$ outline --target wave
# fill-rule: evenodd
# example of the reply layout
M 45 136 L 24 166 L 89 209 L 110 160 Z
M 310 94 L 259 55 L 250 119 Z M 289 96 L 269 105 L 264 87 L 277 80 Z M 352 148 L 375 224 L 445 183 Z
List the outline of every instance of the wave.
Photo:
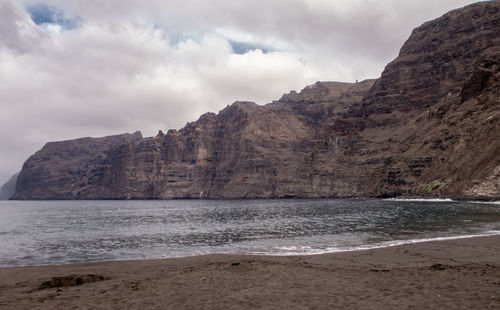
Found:
M 461 202 L 459 201 L 453 200 L 449 198 L 387 198 L 383 200 L 389 201 L 410 202 Z M 500 201 L 463 201 L 466 202 L 477 204 L 489 204 L 500 205 Z
M 383 200 L 392 201 L 412 202 L 457 202 L 449 198 L 431 198 L 427 199 L 423 198 L 388 198 Z
M 469 201 L 470 203 L 479 204 L 489 204 L 500 205 L 500 201 Z
M 373 244 L 348 247 L 330 247 L 322 249 L 313 248 L 308 246 L 289 246 L 275 247 L 280 252 L 265 252 L 253 253 L 259 255 L 282 256 L 307 255 L 315 255 L 333 253 L 347 252 L 367 250 L 392 247 L 404 245 L 436 241 L 442 241 L 464 239 L 482 237 L 496 236 L 500 235 L 500 231 L 496 230 L 493 230 L 482 233 L 476 234 L 441 237 L 426 238 L 402 240 L 387 241 Z

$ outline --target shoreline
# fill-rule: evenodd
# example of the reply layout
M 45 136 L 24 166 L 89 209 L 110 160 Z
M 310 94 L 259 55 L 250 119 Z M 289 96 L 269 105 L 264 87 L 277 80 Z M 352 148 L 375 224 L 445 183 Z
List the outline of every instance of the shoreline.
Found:
M 456 235 L 441 237 L 434 237 L 415 239 L 408 239 L 385 241 L 371 245 L 361 246 L 355 247 L 337 248 L 334 250 L 324 250 L 320 252 L 303 253 L 297 252 L 285 252 L 280 254 L 274 253 L 215 253 L 195 254 L 183 256 L 158 257 L 140 258 L 129 258 L 109 260 L 86 261 L 68 262 L 52 264 L 54 263 L 35 265 L 0 265 L 0 270 L 6 268 L 39 267 L 58 267 L 70 265 L 97 263 L 102 263 L 136 261 L 150 261 L 170 259 L 178 259 L 216 255 L 228 255 L 256 257 L 303 257 L 335 254 L 357 252 L 384 249 L 401 246 L 432 242 L 451 241 L 455 240 L 481 238 L 500 236 L 500 230 L 493 230 L 476 234 L 462 235 Z
M 396 309 L 412 307 L 421 308 L 449 308 L 460 309 L 500 307 L 500 235 L 414 243 L 373 249 L 300 256 L 270 256 L 227 254 L 215 254 L 177 258 L 97 262 L 57 265 L 10 267 L 0 267 L 0 309 L 32 308 L 43 309 L 73 308 L 183 309 L 201 308 L 206 309 L 229 308 L 235 309 L 268 308 L 274 309 L 283 308 L 295 309 L 314 308 L 370 308 Z
M 455 195 L 447 196 L 417 196 L 395 196 L 391 197 L 369 196 L 349 196 L 341 197 L 343 196 L 321 197 L 303 197 L 299 196 L 289 197 L 229 197 L 208 198 L 190 197 L 161 199 L 159 198 L 116 198 L 82 199 L 59 199 L 55 198 L 39 199 L 12 199 L 12 198 L 0 200 L 1 201 L 13 201 L 11 202 L 19 201 L 23 202 L 30 201 L 38 202 L 39 201 L 149 201 L 190 200 L 279 200 L 310 200 L 333 199 L 376 199 L 402 201 L 437 201 L 460 202 L 482 202 L 486 203 L 490 202 L 495 203 L 500 203 L 500 196 L 453 196 Z

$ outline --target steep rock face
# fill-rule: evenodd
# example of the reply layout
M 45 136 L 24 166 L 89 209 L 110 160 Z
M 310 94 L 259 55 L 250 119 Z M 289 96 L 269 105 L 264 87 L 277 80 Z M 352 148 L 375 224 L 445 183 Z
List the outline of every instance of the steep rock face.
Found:
M 183 128 L 148 138 L 129 138 L 93 148 L 99 152 L 71 147 L 72 142 L 65 142 L 63 156 L 58 148 L 47 146 L 27 161 L 20 176 L 14 199 L 145 199 L 194 198 L 346 197 L 441 196 L 485 198 L 500 198 L 500 111 L 499 92 L 500 1 L 475 4 L 449 13 L 416 29 L 401 49 L 400 55 L 388 65 L 379 80 L 368 80 L 357 83 L 317 82 L 298 93 L 293 91 L 264 107 L 248 102 L 236 102 L 218 114 L 208 113 Z
M 448 94 L 459 92 L 464 81 L 474 70 L 474 64 L 486 48 L 500 45 L 500 6 L 498 1 L 476 3 L 462 9 L 454 10 L 435 20 L 427 22 L 413 31 L 409 39 L 404 43 L 397 58 L 387 65 L 381 76 L 364 100 L 365 113 L 389 112 L 395 110 L 407 110 L 417 107 L 428 107 L 434 105 L 442 98 Z
M 437 179 L 439 173 L 453 181 L 443 193 L 456 194 L 465 193 L 465 195 L 473 197 L 500 197 L 500 45 L 485 50 L 474 66 L 474 70 L 465 83 L 457 99 L 441 102 L 431 117 L 439 119 L 439 124 L 434 128 L 435 133 L 434 138 L 440 139 L 438 148 L 443 149 L 441 157 L 447 157 L 440 166 L 433 167 L 423 176 L 429 179 Z
M 373 80 L 356 83 L 319 82 L 306 88 L 301 92 L 284 95 L 280 100 L 264 106 L 249 102 L 236 102 L 216 115 L 212 113 L 205 114 L 197 122 L 191 123 L 179 131 L 170 130 L 167 134 L 145 139 L 136 143 L 121 144 L 111 150 L 105 165 L 106 169 L 99 187 L 99 198 L 137 199 L 152 198 L 245 198 L 268 197 L 329 197 L 333 195 L 352 196 L 357 193 L 359 181 L 349 172 L 349 168 L 342 167 L 342 160 L 338 158 L 345 152 L 352 152 L 353 138 L 344 133 L 345 137 L 341 138 L 334 126 L 334 116 L 348 113 L 348 106 L 360 103 L 363 95 L 373 84 Z M 352 129 L 344 127 L 345 132 Z
M 179 131 L 171 130 L 166 134 L 143 140 L 137 143 L 121 144 L 112 150 L 106 162 L 106 169 L 101 184 L 101 197 L 110 198 L 214 198 L 218 197 L 233 198 L 267 197 L 280 196 L 273 184 L 280 183 L 286 186 L 281 190 L 286 192 L 289 185 L 285 185 L 290 174 L 281 172 L 293 168 L 306 170 L 307 166 L 300 165 L 308 155 L 307 148 L 298 145 L 310 135 L 309 129 L 294 115 L 281 115 L 266 108 L 249 102 L 237 102 L 220 112 L 217 116 L 211 113 L 203 115 L 197 122 L 191 123 Z M 298 188 L 304 185 L 293 178 Z M 291 193 L 296 191 L 290 188 Z
M 11 198 L 14 194 L 15 192 L 16 184 L 19 173 L 19 172 L 15 174 L 0 188 L 0 200 L 7 200 Z
M 500 197 L 500 180 L 499 175 L 500 155 L 500 97 L 499 86 L 500 50 L 497 45 L 483 51 L 468 70 L 471 72 L 460 86 L 458 92 L 448 93 L 428 108 L 416 108 L 405 112 L 396 111 L 386 114 L 372 114 L 366 118 L 368 124 L 373 124 L 375 119 L 379 124 L 386 122 L 383 126 L 369 126 L 363 133 L 363 141 L 379 141 L 382 148 L 391 148 L 391 150 L 379 153 L 397 160 L 387 167 L 387 174 L 379 188 L 379 195 L 390 196 L 401 194 L 409 195 L 484 198 Z M 388 119 L 396 120 L 388 123 Z
M 102 164 L 111 146 L 127 141 L 138 141 L 143 137 L 139 131 L 133 134 L 126 134 L 97 138 L 82 138 L 74 140 L 47 143 L 42 149 L 34 154 L 25 162 L 17 180 L 16 191 L 12 199 L 80 199 L 84 197 L 91 197 L 98 198 L 95 194 L 96 189 L 95 185 L 101 176 Z

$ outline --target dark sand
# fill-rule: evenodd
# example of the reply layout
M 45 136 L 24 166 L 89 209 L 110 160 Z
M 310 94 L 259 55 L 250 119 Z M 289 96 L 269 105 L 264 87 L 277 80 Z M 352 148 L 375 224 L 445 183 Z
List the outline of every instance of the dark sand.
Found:
M 228 255 L 213 255 L 174 259 L 89 263 L 55 266 L 0 268 L 0 309 L 256 309 L 500 309 L 500 236 L 421 243 L 374 250 L 296 257 L 271 257 Z

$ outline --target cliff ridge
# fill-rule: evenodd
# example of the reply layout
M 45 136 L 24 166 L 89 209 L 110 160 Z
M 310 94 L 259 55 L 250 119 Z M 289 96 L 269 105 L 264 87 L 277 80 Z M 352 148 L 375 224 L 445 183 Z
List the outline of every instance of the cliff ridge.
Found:
M 95 139 L 88 138 L 49 144 L 26 161 L 19 176 L 14 199 L 159 199 L 182 198 L 252 198 L 389 197 L 404 196 L 500 199 L 500 1 L 490 1 L 474 4 L 448 13 L 415 29 L 402 47 L 397 58 L 387 65 L 379 79 L 354 83 L 318 82 L 298 92 L 292 91 L 264 106 L 249 102 L 236 102 L 216 114 L 208 113 L 183 128 L 145 138 L 138 134 Z

